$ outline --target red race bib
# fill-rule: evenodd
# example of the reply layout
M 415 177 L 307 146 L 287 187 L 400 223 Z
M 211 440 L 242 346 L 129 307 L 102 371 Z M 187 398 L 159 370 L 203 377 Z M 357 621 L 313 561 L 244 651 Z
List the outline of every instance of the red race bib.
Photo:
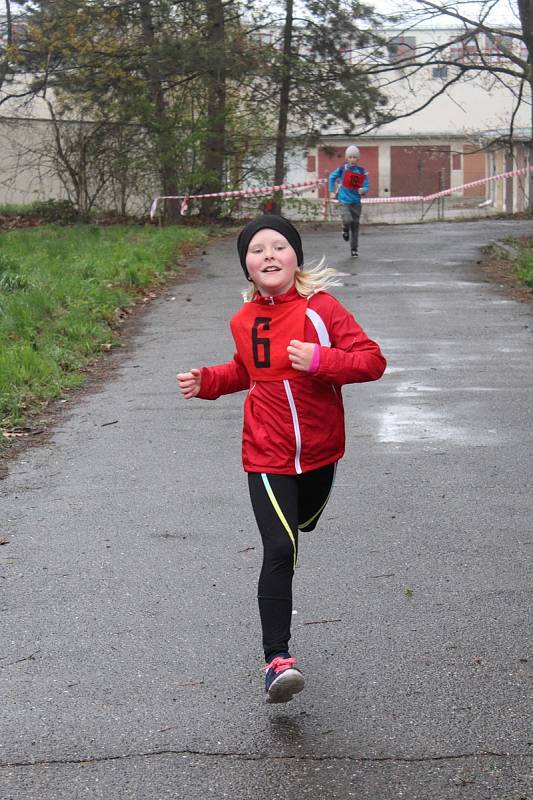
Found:
M 342 184 L 345 188 L 353 190 L 360 189 L 363 185 L 365 177 L 364 175 L 358 172 L 352 172 L 348 170 L 345 170 Z
M 307 301 L 302 298 L 290 302 L 271 305 L 262 305 L 252 302 L 247 303 L 231 318 L 230 325 L 237 351 L 253 380 L 270 381 L 302 377 L 303 373 L 293 368 L 288 356 L 287 347 L 292 339 L 304 341 L 304 329 Z

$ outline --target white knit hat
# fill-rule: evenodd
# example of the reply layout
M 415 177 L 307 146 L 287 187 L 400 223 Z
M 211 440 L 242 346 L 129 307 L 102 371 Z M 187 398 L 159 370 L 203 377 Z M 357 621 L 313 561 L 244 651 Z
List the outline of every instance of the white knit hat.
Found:
M 346 148 L 345 155 L 346 159 L 347 158 L 351 156 L 359 158 L 360 154 L 359 148 L 355 145 L 351 145 Z

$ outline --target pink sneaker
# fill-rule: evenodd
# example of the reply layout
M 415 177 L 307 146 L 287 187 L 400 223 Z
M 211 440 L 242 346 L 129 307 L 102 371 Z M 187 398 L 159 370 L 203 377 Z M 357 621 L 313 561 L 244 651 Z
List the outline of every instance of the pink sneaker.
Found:
M 284 703 L 290 701 L 294 695 L 302 691 L 305 684 L 304 678 L 300 670 L 294 667 L 296 659 L 292 658 L 288 655 L 278 655 L 262 669 L 266 672 L 265 679 L 266 703 Z

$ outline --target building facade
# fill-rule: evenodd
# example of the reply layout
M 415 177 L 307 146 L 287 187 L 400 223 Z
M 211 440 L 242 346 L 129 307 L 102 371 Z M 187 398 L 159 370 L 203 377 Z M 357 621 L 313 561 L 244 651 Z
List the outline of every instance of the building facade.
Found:
M 497 42 L 484 34 L 475 41 L 458 44 L 456 40 L 460 31 L 456 28 L 441 29 L 415 28 L 406 35 L 388 31 L 389 46 L 383 61 L 389 60 L 389 70 L 378 77 L 382 90 L 388 95 L 391 110 L 399 115 L 397 119 L 371 133 L 349 136 L 334 129 L 325 133 L 317 147 L 308 151 L 299 171 L 291 170 L 292 179 L 310 180 L 324 178 L 344 160 L 344 149 L 349 144 L 357 143 L 361 152 L 360 163 L 369 170 L 370 197 L 392 198 L 416 195 L 430 195 L 443 189 L 456 188 L 448 202 L 459 211 L 481 206 L 490 210 L 512 212 L 525 210 L 533 201 L 527 177 L 518 175 L 499 184 L 495 182 L 466 186 L 494 175 L 530 167 L 533 163 L 528 143 L 531 138 L 531 98 L 526 87 L 521 105 L 516 109 L 518 82 L 511 77 L 501 80 L 486 72 L 467 72 L 465 77 L 451 85 L 447 85 L 462 63 L 485 65 L 501 63 L 505 58 Z M 409 57 L 418 60 L 417 54 L 426 52 L 433 46 L 443 46 L 448 42 L 453 42 L 443 52 L 443 59 L 453 60 L 458 66 L 427 65 L 416 69 L 409 67 Z M 315 195 L 317 199 L 327 199 L 327 187 L 322 185 Z M 512 42 L 505 45 L 514 47 L 522 58 L 526 56 L 525 49 Z M 505 143 L 513 120 L 513 148 Z

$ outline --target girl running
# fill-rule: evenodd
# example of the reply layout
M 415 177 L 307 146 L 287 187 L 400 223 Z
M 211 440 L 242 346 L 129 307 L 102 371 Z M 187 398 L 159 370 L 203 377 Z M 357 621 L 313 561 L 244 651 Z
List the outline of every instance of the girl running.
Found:
M 263 638 L 266 702 L 285 703 L 304 688 L 304 678 L 289 650 L 292 609 L 292 582 L 297 560 L 299 531 L 313 531 L 329 499 L 337 464 L 345 449 L 344 415 L 341 385 L 380 379 L 387 365 L 378 345 L 369 339 L 350 313 L 325 289 L 339 285 L 339 272 L 321 265 L 305 271 L 301 237 L 291 222 L 277 215 L 264 215 L 250 222 L 240 233 L 237 244 L 241 265 L 250 286 L 243 306 L 229 322 L 237 351 L 230 362 L 177 374 L 177 378 L 183 398 L 215 399 L 225 394 L 246 390 L 242 446 L 243 467 L 247 473 L 251 502 L 263 544 L 263 562 L 258 585 L 258 599 Z

